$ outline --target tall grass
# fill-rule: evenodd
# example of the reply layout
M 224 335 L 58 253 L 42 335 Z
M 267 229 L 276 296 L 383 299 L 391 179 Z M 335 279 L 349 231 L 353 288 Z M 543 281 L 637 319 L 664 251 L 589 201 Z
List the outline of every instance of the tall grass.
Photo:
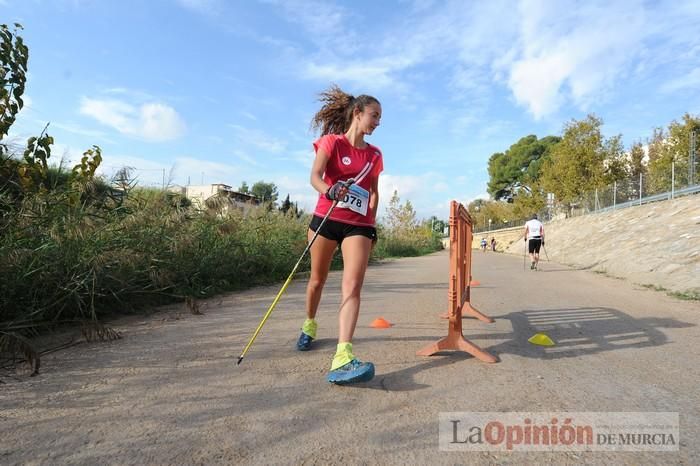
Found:
M 137 193 L 121 205 L 112 209 L 67 209 L 53 196 L 26 200 L 9 221 L 0 241 L 0 273 L 4 279 L 0 285 L 1 321 L 17 328 L 27 324 L 48 325 L 61 321 L 93 319 L 112 312 L 129 312 L 155 304 L 188 297 L 201 298 L 215 293 L 278 280 L 288 274 L 304 247 L 306 226 L 301 220 L 265 209 L 255 209 L 245 217 L 234 211 L 224 216 L 202 213 L 175 205 L 171 197 L 163 194 L 156 196 Z
M 169 192 L 138 189 L 115 191 L 95 178 L 88 186 L 65 183 L 16 196 L 7 189 L 0 189 L 0 334 L 0 340 L 9 335 L 26 356 L 27 339 L 58 324 L 100 321 L 106 315 L 138 312 L 159 304 L 175 301 L 194 301 L 217 293 L 280 281 L 287 277 L 305 247 L 309 217 L 283 213 L 268 206 L 252 208 L 245 214 L 234 208 L 213 205 L 203 211 L 193 208 L 186 199 Z M 398 235 L 380 227 L 380 238 L 373 252 L 373 259 L 421 254 L 441 248 L 440 241 L 426 230 L 417 227 L 413 233 Z M 308 256 L 300 270 L 309 270 Z M 18 186 L 6 183 L 0 186 Z
M 419 256 L 430 253 L 443 249 L 442 242 L 440 235 L 430 229 L 428 225 L 418 226 L 408 229 L 398 229 L 394 230 L 388 229 L 380 225 L 378 229 L 379 238 L 372 255 L 378 258 L 403 257 Z

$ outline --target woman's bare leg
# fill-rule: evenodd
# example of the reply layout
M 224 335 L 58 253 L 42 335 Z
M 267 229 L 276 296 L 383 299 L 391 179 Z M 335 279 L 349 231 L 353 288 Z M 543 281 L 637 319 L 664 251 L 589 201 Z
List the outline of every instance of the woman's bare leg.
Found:
M 318 309 L 324 285 L 328 275 L 334 252 L 338 244 L 336 241 L 330 240 L 319 235 L 314 242 L 310 250 L 311 260 L 311 275 L 307 286 L 306 301 L 306 313 L 308 319 L 314 319 Z M 308 240 L 310 241 L 314 233 L 310 228 L 308 231 Z
M 357 235 L 345 238 L 342 243 L 341 248 L 343 256 L 344 267 L 342 281 L 342 300 L 339 315 L 339 343 L 351 342 L 359 314 L 361 291 L 373 241 L 364 236 Z

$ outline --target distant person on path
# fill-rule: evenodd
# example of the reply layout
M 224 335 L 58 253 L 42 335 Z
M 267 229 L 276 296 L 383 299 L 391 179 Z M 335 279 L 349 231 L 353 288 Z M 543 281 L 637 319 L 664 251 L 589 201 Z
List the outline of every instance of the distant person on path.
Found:
M 327 378 L 330 383 L 343 384 L 368 381 L 374 376 L 374 365 L 370 362 L 362 362 L 353 355 L 352 340 L 359 314 L 361 290 L 372 246 L 377 238 L 375 224 L 378 202 L 378 178 L 383 169 L 383 159 L 380 149 L 366 142 L 363 137 L 371 135 L 380 124 L 382 109 L 378 99 L 367 95 L 351 96 L 334 85 L 319 96 L 323 106 L 313 118 L 312 126 L 321 130 L 321 136 L 314 143 L 315 156 L 310 177 L 311 184 L 318 193 L 318 200 L 308 231 L 309 241 L 334 202 L 339 201 L 310 249 L 311 261 L 311 273 L 306 292 L 306 315 L 297 344 L 297 350 L 308 351 L 316 337 L 317 325 L 315 318 L 334 253 L 340 245 L 343 258 L 342 297 L 339 313 L 339 332 L 337 348 Z M 347 189 L 342 182 L 354 177 L 354 184 Z
M 495 237 L 492 237 L 491 242 L 491 248 L 494 253 L 496 250 L 496 242 Z
M 534 214 L 530 220 L 526 222 L 524 238 L 528 245 L 528 250 L 531 260 L 531 270 L 536 270 L 539 260 L 539 254 L 541 246 L 544 245 L 545 239 L 543 224 L 538 219 L 537 214 Z
M 487 245 L 487 241 L 485 237 L 484 237 L 481 239 L 480 246 L 483 252 L 486 252 Z

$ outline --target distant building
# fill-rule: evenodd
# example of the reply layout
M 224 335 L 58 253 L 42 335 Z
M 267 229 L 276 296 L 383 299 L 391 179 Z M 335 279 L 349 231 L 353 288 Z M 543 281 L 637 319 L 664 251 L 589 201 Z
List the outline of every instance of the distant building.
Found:
M 205 185 L 176 186 L 170 187 L 171 191 L 176 192 L 186 197 L 198 208 L 203 209 L 206 207 L 205 201 L 216 197 L 228 202 L 224 204 L 224 210 L 230 207 L 236 207 L 245 212 L 253 206 L 261 204 L 255 195 L 242 193 L 233 190 L 231 186 L 221 183 Z

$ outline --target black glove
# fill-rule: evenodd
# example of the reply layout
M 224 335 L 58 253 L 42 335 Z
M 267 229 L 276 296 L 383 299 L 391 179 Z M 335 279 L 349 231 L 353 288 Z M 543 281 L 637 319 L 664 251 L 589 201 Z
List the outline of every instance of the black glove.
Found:
M 546 245 L 545 244 L 545 242 L 543 239 L 542 241 L 542 246 Z
M 334 200 L 339 200 L 339 194 L 342 189 L 346 189 L 348 187 L 347 182 L 337 181 L 336 183 L 329 187 L 324 196 L 329 200 L 333 201 Z

